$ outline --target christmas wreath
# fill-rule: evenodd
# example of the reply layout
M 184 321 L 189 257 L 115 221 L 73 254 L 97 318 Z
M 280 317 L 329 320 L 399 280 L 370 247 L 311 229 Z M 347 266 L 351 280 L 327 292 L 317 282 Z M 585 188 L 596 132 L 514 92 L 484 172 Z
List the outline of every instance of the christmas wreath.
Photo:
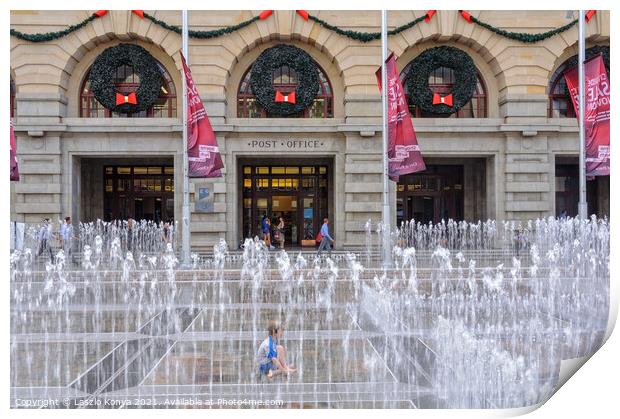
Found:
M 131 113 L 143 111 L 151 107 L 159 97 L 162 84 L 162 76 L 161 71 L 155 59 L 142 47 L 132 44 L 119 44 L 103 51 L 96 59 L 91 69 L 89 79 L 90 87 L 95 97 L 103 106 L 111 111 L 119 113 Z M 136 91 L 127 93 L 117 91 L 113 81 L 117 68 L 123 65 L 131 65 L 139 77 L 140 85 Z
M 602 54 L 604 65 L 609 78 L 610 72 L 610 50 L 609 46 L 598 46 L 598 45 L 593 47 L 585 49 L 585 59 L 588 60 L 594 57 L 599 54 Z M 566 60 L 564 68 L 566 72 L 570 68 L 577 66 L 578 62 L 578 55 L 575 55 Z M 564 83 L 564 95 L 570 96 L 569 90 L 567 85 L 568 84 Z M 560 77 L 564 77 L 561 74 Z
M 411 102 L 426 112 L 437 114 L 452 114 L 467 104 L 471 99 L 477 83 L 477 73 L 475 65 L 471 57 L 463 51 L 454 47 L 442 46 L 426 50 L 413 60 L 407 75 L 407 85 Z M 432 72 L 441 67 L 448 67 L 454 71 L 455 82 L 451 93 L 445 96 L 432 92 L 429 86 L 429 78 Z
M 270 115 L 292 115 L 304 110 L 313 103 L 319 89 L 319 77 L 317 67 L 311 56 L 304 51 L 294 46 L 281 44 L 267 49 L 258 57 L 251 70 L 250 85 L 253 93 L 257 100 Z M 273 85 L 273 72 L 282 66 L 287 66 L 295 70 L 298 80 L 295 92 L 281 92 L 276 90 Z
M 598 45 L 593 47 L 585 49 L 585 59 L 587 60 L 599 54 L 602 54 L 602 56 L 606 70 L 609 76 L 610 66 L 610 50 L 609 46 L 598 46 Z M 568 69 L 572 67 L 577 66 L 578 60 L 578 55 L 573 55 L 575 56 L 570 57 L 566 62 L 565 68 Z

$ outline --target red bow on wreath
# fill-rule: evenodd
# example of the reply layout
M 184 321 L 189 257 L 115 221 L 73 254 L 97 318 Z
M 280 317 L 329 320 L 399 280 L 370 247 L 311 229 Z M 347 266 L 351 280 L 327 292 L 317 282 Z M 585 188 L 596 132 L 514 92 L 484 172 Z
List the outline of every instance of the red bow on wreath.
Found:
M 137 104 L 137 100 L 135 92 L 132 92 L 127 95 L 119 94 L 121 93 L 116 93 L 116 105 L 120 105 L 125 104 L 127 103 L 136 105 Z
M 434 93 L 433 96 L 433 105 L 442 104 L 444 104 L 448 106 L 453 106 L 453 99 L 452 94 L 443 97 L 438 94 L 439 93 Z
M 282 102 L 295 104 L 296 103 L 295 96 L 295 92 L 292 92 L 287 95 L 285 95 L 279 91 L 275 91 L 275 102 Z

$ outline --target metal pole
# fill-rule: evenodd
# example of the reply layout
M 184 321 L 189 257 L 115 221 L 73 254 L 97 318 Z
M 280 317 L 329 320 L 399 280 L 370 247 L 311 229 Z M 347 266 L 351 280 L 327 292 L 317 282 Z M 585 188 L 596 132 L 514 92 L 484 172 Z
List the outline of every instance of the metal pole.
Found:
M 391 267 L 392 263 L 390 239 L 390 232 L 391 228 L 390 219 L 389 186 L 389 175 L 388 148 L 389 143 L 388 136 L 388 129 L 387 76 L 386 62 L 387 58 L 387 11 L 382 9 L 381 14 L 382 66 L 381 64 L 382 74 L 382 133 L 383 145 L 382 149 L 383 157 L 383 209 L 382 213 L 383 227 L 383 246 L 383 267 Z
M 585 50 L 585 25 L 584 10 L 579 10 L 578 35 L 578 66 L 579 98 L 578 103 L 579 147 L 579 198 L 578 211 L 580 219 L 586 219 L 588 210 L 586 196 L 586 191 L 585 152 L 585 131 L 584 127 L 585 107 L 585 76 L 584 72 Z
M 188 156 L 188 142 L 187 117 L 188 113 L 187 92 L 187 86 L 186 82 L 185 71 L 182 71 L 182 87 L 183 109 L 183 193 L 182 224 L 183 228 L 182 237 L 182 264 L 187 267 L 190 266 L 190 248 L 191 244 L 190 227 L 189 186 L 188 167 L 189 163 Z M 188 40 L 188 14 L 187 10 L 182 10 L 182 52 L 189 67 Z

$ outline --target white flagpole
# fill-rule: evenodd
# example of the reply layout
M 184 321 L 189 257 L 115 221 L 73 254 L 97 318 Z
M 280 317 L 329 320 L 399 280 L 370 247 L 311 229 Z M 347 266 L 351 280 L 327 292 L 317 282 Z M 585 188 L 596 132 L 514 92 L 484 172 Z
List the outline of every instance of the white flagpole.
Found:
M 390 231 L 391 227 L 390 220 L 389 183 L 388 148 L 389 144 L 388 135 L 388 113 L 387 92 L 388 88 L 387 83 L 387 71 L 386 67 L 387 53 L 387 10 L 381 10 L 381 29 L 382 51 L 382 61 L 381 65 L 382 73 L 382 133 L 383 145 L 382 149 L 383 157 L 383 209 L 382 213 L 383 227 L 383 243 L 382 247 L 383 251 L 383 267 L 391 267 L 392 263 L 390 240 Z
M 188 168 L 189 164 L 188 155 L 188 136 L 187 117 L 188 113 L 187 88 L 185 72 L 182 67 L 182 87 L 183 109 L 183 183 L 182 234 L 182 264 L 189 268 L 190 264 L 190 248 L 191 244 L 190 227 L 189 186 Z M 182 10 L 182 52 L 189 67 L 188 40 L 188 14 L 187 10 Z
M 585 50 L 585 27 L 584 10 L 579 10 L 578 27 L 578 71 L 579 93 L 578 108 L 579 106 L 578 119 L 579 131 L 579 198 L 578 211 L 580 220 L 588 218 L 588 211 L 586 193 L 586 180 L 585 131 L 584 125 L 585 111 L 585 76 L 584 72 Z

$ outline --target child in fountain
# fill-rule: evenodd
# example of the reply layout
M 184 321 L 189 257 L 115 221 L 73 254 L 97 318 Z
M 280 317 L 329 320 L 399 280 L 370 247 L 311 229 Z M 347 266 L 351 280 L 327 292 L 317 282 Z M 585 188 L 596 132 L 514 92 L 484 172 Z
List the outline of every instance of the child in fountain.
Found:
M 285 357 L 286 354 L 283 346 L 279 344 L 279 339 L 284 334 L 282 329 L 276 322 L 270 322 L 268 329 L 269 335 L 261 344 L 259 348 L 256 360 L 259 365 L 259 370 L 261 374 L 266 374 L 269 379 L 273 378 L 274 375 L 285 373 L 292 373 L 297 371 L 293 366 L 287 364 Z

